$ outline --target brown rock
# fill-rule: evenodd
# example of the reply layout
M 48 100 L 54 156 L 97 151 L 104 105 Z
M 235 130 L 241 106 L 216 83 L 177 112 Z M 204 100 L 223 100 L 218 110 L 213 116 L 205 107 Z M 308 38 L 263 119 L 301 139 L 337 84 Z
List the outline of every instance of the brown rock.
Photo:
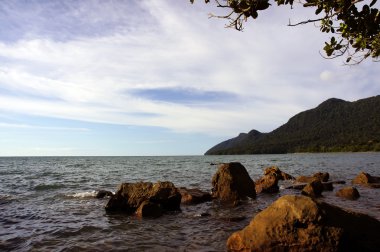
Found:
M 284 189 L 291 189 L 300 190 L 304 189 L 304 187 L 308 184 L 304 183 L 300 183 L 302 184 L 295 184 L 287 187 Z
M 160 205 L 163 210 L 168 211 L 180 211 L 181 195 L 179 191 L 174 185 L 172 182 L 160 182 L 160 181 L 154 184 L 153 185 L 152 190 L 149 195 L 149 201 Z
M 329 173 L 326 173 L 318 172 L 310 176 L 300 176 L 296 178 L 296 182 L 309 183 L 316 179 L 320 180 L 322 182 L 327 182 L 329 178 Z
M 154 184 L 149 182 L 140 182 L 136 183 L 122 183 L 119 187 L 117 191 L 114 196 L 112 196 L 105 207 L 107 211 L 123 211 L 127 213 L 134 213 L 137 209 L 143 202 L 148 201 L 160 205 L 161 208 L 166 211 L 173 211 L 180 210 L 181 195 L 178 190 L 173 183 L 169 182 L 158 182 Z
M 309 196 L 315 198 L 320 197 L 323 190 L 323 185 L 321 181 L 317 179 L 314 180 L 306 185 L 303 189 L 301 193 L 304 195 Z
M 180 187 L 179 190 L 182 196 L 181 201 L 182 204 L 197 204 L 206 202 L 212 200 L 211 194 L 207 192 L 204 192 L 198 189 L 188 189 L 184 187 Z
M 275 193 L 279 191 L 278 182 L 278 178 L 276 175 L 272 174 L 269 174 L 264 176 L 255 182 L 255 187 L 256 193 Z
M 240 231 L 233 233 L 229 238 L 227 242 L 227 249 L 230 251 L 287 251 L 291 252 L 312 251 L 378 251 L 380 244 L 380 240 L 378 236 L 380 228 L 380 222 L 372 217 L 362 214 L 349 212 L 323 202 L 318 202 L 308 197 L 302 196 L 286 195 L 277 200 L 270 206 L 255 216 L 247 227 Z
M 159 205 L 151 202 L 149 201 L 146 201 L 142 202 L 136 211 L 136 216 L 141 218 L 144 217 L 148 217 L 155 218 L 160 217 L 163 213 L 163 211 Z
M 247 199 L 245 197 L 255 198 L 256 194 L 255 189 L 255 183 L 250 177 L 247 171 L 243 165 L 237 162 L 231 163 L 225 163 L 220 165 L 216 173 L 212 179 L 212 197 L 220 199 L 223 202 L 230 202 L 235 203 L 241 200 Z
M 346 187 L 337 191 L 336 196 L 337 196 L 351 200 L 355 200 L 359 198 L 360 196 L 359 192 L 358 191 L 355 187 Z
M 272 167 L 267 167 L 264 171 L 264 175 L 271 175 L 269 174 L 275 175 L 278 179 L 279 180 L 292 180 L 296 179 L 292 176 L 282 171 L 276 166 L 270 166 Z
M 380 188 L 380 177 L 371 176 L 370 174 L 364 172 L 360 172 L 353 180 L 352 183 L 354 184 L 358 184 L 362 185 L 376 188 Z

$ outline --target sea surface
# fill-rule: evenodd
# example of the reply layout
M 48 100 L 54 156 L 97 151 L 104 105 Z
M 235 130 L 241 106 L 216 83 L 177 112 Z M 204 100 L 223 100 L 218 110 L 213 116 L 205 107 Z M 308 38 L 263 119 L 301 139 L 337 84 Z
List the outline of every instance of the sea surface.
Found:
M 94 199 L 95 192 L 101 189 L 115 191 L 121 182 L 157 181 L 171 181 L 178 187 L 199 188 L 208 192 L 211 188 L 211 179 L 217 168 L 216 163 L 237 161 L 243 164 L 252 178 L 256 180 L 261 176 L 265 167 L 276 165 L 282 170 L 294 176 L 303 175 L 310 175 L 318 171 L 329 172 L 331 180 L 346 180 L 348 185 L 361 170 L 380 177 L 380 153 L 354 153 L 336 154 L 327 154 L 245 155 L 241 156 L 189 156 L 157 157 L 0 157 L 0 251 L 226 251 L 226 239 L 234 232 L 248 225 L 252 217 L 262 210 L 283 194 L 299 194 L 298 190 L 282 189 L 288 184 L 281 184 L 280 193 L 269 195 L 259 195 L 256 199 L 250 200 L 235 208 L 221 206 L 216 201 L 193 206 L 182 206 L 182 211 L 165 215 L 157 219 L 141 219 L 121 214 L 107 214 L 104 207 L 108 199 Z M 323 200 L 348 209 L 368 214 L 380 220 L 380 189 L 372 189 L 358 186 L 361 197 L 356 201 L 343 200 L 335 196 L 336 190 L 345 185 L 335 185 L 334 192 L 324 192 Z

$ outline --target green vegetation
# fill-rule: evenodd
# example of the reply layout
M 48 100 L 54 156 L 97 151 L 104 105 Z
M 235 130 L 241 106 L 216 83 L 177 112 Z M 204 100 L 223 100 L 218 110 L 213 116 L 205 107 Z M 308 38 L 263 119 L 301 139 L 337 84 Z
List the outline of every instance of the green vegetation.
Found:
M 352 102 L 348 102 L 338 99 L 333 98 L 324 102 L 317 107 L 313 109 L 299 113 L 293 117 L 285 124 L 270 133 L 261 133 L 257 131 L 252 131 L 247 134 L 241 134 L 236 138 L 230 139 L 215 146 L 205 153 L 206 155 L 219 154 L 259 154 L 282 153 L 313 152 L 347 152 L 380 151 L 380 96 L 377 96 Z
M 303 0 L 299 1 L 289 0 L 273 0 L 278 5 L 289 5 L 300 4 L 304 7 L 315 9 L 315 17 L 293 24 L 289 22 L 288 26 L 295 26 L 309 23 L 313 23 L 318 26 L 321 32 L 332 34 L 331 39 L 325 43 L 324 50 L 328 58 L 333 58 L 346 55 L 346 63 L 359 63 L 369 57 L 378 61 L 380 54 L 380 13 L 378 9 L 373 7 L 378 0 Z M 213 0 L 216 6 L 227 10 L 226 14 L 219 16 L 211 14 L 212 17 L 222 18 L 228 20 L 227 26 L 241 31 L 245 22 L 251 18 L 254 19 L 258 18 L 258 14 L 272 6 L 269 0 Z M 211 0 L 205 0 L 207 4 Z M 192 4 L 194 0 L 189 0 Z

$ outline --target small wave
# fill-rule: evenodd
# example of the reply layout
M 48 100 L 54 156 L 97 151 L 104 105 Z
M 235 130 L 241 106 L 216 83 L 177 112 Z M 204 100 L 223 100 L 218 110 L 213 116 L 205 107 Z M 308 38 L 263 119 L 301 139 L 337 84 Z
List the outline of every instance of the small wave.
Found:
M 97 191 L 94 190 L 92 191 L 79 192 L 65 195 L 66 197 L 75 198 L 93 198 L 97 195 Z
M 35 185 L 34 190 L 38 191 L 53 190 L 62 188 L 65 186 L 62 184 L 40 184 L 36 186 Z
M 7 204 L 13 201 L 13 197 L 12 196 L 7 194 L 3 195 L 0 194 L 0 205 Z

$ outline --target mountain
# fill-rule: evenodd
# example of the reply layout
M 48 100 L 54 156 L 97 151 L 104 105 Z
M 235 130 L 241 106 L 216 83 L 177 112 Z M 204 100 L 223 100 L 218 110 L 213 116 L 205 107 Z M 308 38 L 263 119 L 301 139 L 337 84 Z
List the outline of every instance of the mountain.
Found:
M 332 98 L 325 101 L 315 108 L 300 113 L 290 118 L 288 122 L 273 131 L 269 133 L 263 133 L 253 130 L 248 133 L 241 133 L 238 137 L 230 139 L 214 146 L 205 153 L 205 155 L 244 154 L 265 154 L 309 152 L 380 151 L 380 96 L 376 96 L 352 102 L 345 101 L 340 99 Z

